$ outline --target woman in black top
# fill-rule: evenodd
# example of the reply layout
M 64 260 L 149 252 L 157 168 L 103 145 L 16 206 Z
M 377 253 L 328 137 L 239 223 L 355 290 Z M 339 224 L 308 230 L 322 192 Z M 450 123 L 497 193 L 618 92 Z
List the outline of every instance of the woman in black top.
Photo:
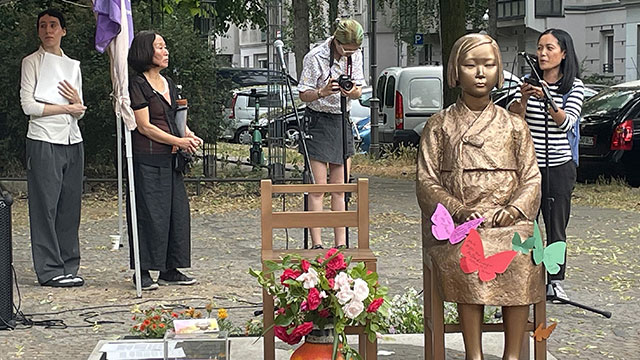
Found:
M 158 33 L 144 31 L 136 35 L 129 50 L 128 63 L 137 75 L 131 76 L 129 87 L 131 106 L 134 111 L 137 127 L 132 133 L 133 153 L 133 164 L 136 198 L 137 224 L 140 254 L 141 283 L 143 291 L 157 289 L 159 285 L 191 285 L 197 281 L 176 269 L 190 267 L 190 220 L 189 205 L 182 172 L 174 169 L 174 164 L 179 155 L 178 150 L 193 154 L 203 142 L 187 126 L 184 137 L 180 137 L 175 123 L 176 103 L 177 97 L 176 88 L 171 80 L 159 73 L 168 66 L 169 55 L 164 39 Z M 149 270 L 160 271 L 157 284 L 151 277 Z M 130 251 L 131 268 L 134 268 L 133 252 Z M 132 244 L 130 235 L 130 250 Z

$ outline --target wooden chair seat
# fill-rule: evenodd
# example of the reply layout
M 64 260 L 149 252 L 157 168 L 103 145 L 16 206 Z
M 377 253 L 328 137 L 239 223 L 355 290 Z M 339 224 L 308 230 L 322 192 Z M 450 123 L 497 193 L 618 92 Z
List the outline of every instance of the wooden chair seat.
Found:
M 313 184 L 297 185 L 272 185 L 271 180 L 261 180 L 261 225 L 262 241 L 261 258 L 263 271 L 267 272 L 266 261 L 280 262 L 284 256 L 295 254 L 307 259 L 313 259 L 324 255 L 328 249 L 273 249 L 273 229 L 284 228 L 306 228 L 319 227 L 324 228 L 345 227 L 358 228 L 357 247 L 342 250 L 343 255 L 352 257 L 352 262 L 364 262 L 367 269 L 375 272 L 377 260 L 369 246 L 368 179 L 358 179 L 357 184 L 337 184 L 317 185 Z M 357 210 L 341 211 L 300 211 L 274 212 L 272 205 L 273 194 L 286 193 L 330 193 L 333 192 L 349 192 L 357 194 Z M 365 360 L 377 360 L 377 340 L 369 343 L 363 326 L 350 326 L 345 329 L 345 333 L 359 335 L 359 353 Z M 274 299 L 263 289 L 263 322 L 265 330 L 274 324 Z M 274 330 L 270 329 L 264 336 L 264 360 L 275 360 L 275 343 Z

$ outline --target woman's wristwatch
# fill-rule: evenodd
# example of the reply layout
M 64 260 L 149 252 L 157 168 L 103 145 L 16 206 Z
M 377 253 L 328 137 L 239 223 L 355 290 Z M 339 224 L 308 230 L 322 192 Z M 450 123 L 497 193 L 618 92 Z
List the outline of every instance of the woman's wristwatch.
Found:
M 316 93 L 319 100 L 320 99 L 322 98 L 321 93 L 321 89 L 316 89 Z

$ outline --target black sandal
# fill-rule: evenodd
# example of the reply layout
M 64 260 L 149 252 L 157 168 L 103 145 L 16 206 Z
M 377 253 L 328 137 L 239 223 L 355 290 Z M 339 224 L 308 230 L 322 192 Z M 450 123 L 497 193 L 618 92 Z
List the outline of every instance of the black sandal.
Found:
M 319 244 L 315 244 L 317 245 L 313 245 L 311 249 L 315 250 L 318 249 L 323 249 L 323 246 Z

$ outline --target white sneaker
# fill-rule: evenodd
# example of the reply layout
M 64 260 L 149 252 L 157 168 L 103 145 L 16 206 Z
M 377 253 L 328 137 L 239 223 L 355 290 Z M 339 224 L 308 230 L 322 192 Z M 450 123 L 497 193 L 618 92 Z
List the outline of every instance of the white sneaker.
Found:
M 561 282 L 552 282 L 550 285 L 554 294 L 554 298 L 555 298 L 568 301 L 570 300 L 563 288 Z

